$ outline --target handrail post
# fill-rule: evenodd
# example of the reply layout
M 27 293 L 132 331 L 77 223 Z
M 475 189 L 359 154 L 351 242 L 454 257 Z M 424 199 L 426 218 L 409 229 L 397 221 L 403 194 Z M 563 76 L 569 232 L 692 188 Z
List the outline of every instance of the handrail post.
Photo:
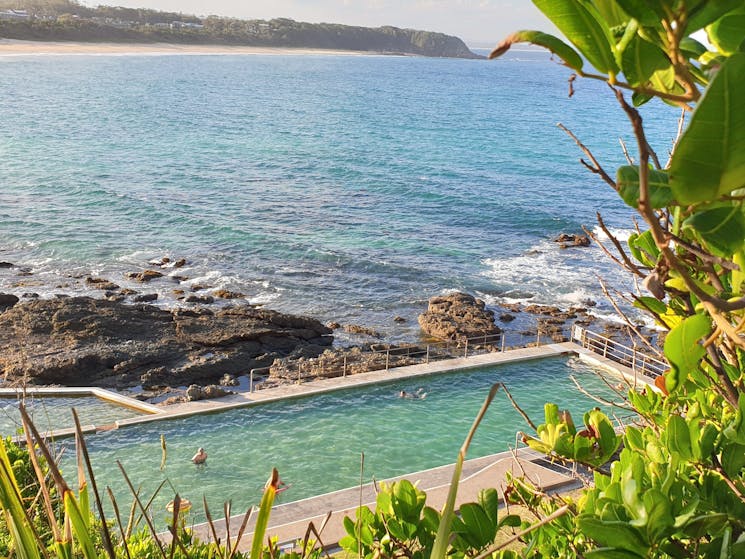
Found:
M 387 348 L 386 353 L 385 370 L 388 371 L 389 369 L 389 365 L 390 349 L 388 349 Z
M 427 344 L 426 349 L 426 354 L 425 363 L 429 363 L 430 350 L 430 346 L 431 345 Z
M 467 357 L 468 355 L 468 338 L 466 338 L 465 341 L 464 357 Z
M 345 353 L 343 361 L 343 377 L 346 377 L 347 359 L 347 356 Z
M 607 352 L 609 343 L 609 339 L 607 338 L 605 338 L 604 345 L 603 353 L 603 357 L 607 357 Z
M 301 384 L 301 368 L 299 365 L 297 370 L 298 372 L 297 384 Z
M 501 348 L 501 352 L 504 352 L 505 350 L 506 336 L 505 332 L 502 332 Z
M 254 369 L 251 369 L 249 377 L 249 393 L 253 393 L 254 389 Z
M 540 345 L 540 331 L 538 328 L 537 332 L 536 343 L 536 347 L 539 347 Z

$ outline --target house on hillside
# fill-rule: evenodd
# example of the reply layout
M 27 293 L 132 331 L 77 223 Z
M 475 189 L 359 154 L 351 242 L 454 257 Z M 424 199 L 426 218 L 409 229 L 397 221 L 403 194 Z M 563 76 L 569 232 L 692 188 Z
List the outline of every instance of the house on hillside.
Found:
M 9 9 L 11 10 L 0 11 L 0 19 L 9 20 L 27 20 L 31 17 L 27 10 L 17 10 Z

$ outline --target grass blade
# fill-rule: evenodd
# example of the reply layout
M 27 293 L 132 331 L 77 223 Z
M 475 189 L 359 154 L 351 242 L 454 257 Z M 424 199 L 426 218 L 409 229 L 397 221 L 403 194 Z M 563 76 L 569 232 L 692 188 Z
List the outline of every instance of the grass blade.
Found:
M 263 541 L 278 486 L 279 480 L 279 475 L 277 469 L 273 467 L 272 473 L 265 487 L 264 493 L 261 500 L 254 531 L 250 557 L 253 559 L 259 559 L 261 556 L 261 551 L 263 547 Z
M 121 517 L 118 505 L 111 488 L 107 486 L 106 488 L 114 510 L 114 514 L 122 539 L 122 544 L 124 548 L 127 559 L 132 559 L 127 541 L 128 539 L 127 534 L 121 520 Z
M 117 460 L 117 464 L 130 490 L 134 497 L 135 502 L 141 511 L 141 518 L 144 518 L 150 530 L 153 539 L 163 559 L 167 559 L 167 557 L 161 541 L 157 536 L 157 532 L 151 518 L 147 514 L 146 510 L 141 501 L 138 493 L 134 488 L 127 474 L 120 461 Z
M 238 550 L 238 545 L 244 534 L 249 521 L 251 515 L 253 511 L 253 507 L 251 505 L 244 515 L 243 520 L 239 529 L 234 546 L 230 550 L 230 552 L 227 559 L 233 559 Z

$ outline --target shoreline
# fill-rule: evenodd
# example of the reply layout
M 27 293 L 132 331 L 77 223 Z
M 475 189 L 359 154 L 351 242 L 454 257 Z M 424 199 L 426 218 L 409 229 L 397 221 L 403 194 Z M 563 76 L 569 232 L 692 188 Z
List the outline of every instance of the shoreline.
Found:
M 383 55 L 383 53 L 368 51 L 358 51 L 281 47 L 267 47 L 232 45 L 163 43 L 121 43 L 65 41 L 31 41 L 0 38 L 0 57 L 15 56 L 40 55 L 50 56 L 57 55 L 116 55 L 120 56 L 157 55 L 317 55 L 368 56 Z

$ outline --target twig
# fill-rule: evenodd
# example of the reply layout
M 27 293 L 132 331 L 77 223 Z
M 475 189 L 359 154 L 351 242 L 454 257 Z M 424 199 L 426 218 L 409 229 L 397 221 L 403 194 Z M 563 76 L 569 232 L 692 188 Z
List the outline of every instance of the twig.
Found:
M 634 160 L 633 159 L 630 155 L 628 151 L 625 143 L 623 139 L 619 137 L 619 142 L 621 146 L 623 153 L 628 164 L 634 166 L 635 164 Z
M 530 427 L 535 431 L 537 431 L 537 427 L 527 414 L 517 403 L 509 391 L 504 383 L 501 383 L 501 387 L 506 394 L 512 405 L 515 409 L 523 418 Z
M 596 396 L 592 394 L 584 388 L 583 388 L 574 375 L 570 375 L 569 377 L 575 385 L 576 388 L 583 394 L 594 401 L 603 405 L 611 407 L 616 407 L 620 409 L 627 410 L 633 409 L 628 406 L 609 400 Z M 618 394 L 618 391 L 608 383 L 606 382 L 607 386 L 613 390 Z
M 571 138 L 572 138 L 577 145 L 590 160 L 592 164 L 591 166 L 582 160 L 580 160 L 582 164 L 592 172 L 599 175 L 607 184 L 617 192 L 619 190 L 617 185 L 609 175 L 604 170 L 590 150 L 567 128 L 561 123 L 557 123 L 557 126 L 567 134 Z
M 683 127 L 684 127 L 686 111 L 682 109 L 680 116 L 678 120 L 677 131 L 676 135 L 672 142 L 671 148 L 669 152 L 669 158 L 666 164 L 665 168 L 669 168 L 679 141 L 683 133 Z

